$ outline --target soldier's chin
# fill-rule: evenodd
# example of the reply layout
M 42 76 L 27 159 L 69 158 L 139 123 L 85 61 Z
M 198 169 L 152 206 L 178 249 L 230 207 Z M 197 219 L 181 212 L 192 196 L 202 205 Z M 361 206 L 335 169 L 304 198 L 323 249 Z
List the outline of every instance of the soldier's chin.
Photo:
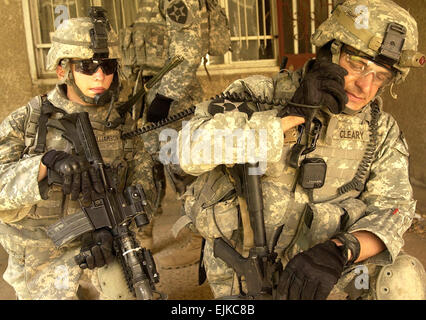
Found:
M 348 104 L 347 102 L 346 107 L 352 110 L 358 110 L 362 109 L 365 105 L 365 103 L 363 102 L 357 102 L 351 101 L 349 98 Z

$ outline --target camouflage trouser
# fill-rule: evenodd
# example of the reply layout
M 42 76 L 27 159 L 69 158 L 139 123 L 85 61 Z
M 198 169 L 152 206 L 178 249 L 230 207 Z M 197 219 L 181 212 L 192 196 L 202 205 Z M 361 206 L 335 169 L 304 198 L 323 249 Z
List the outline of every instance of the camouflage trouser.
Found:
M 417 259 L 404 253 L 400 253 L 393 265 L 382 266 L 370 263 L 354 265 L 351 269 L 345 270 L 342 276 L 337 283 L 330 294 L 329 299 L 364 299 L 368 300 L 385 299 L 425 299 L 426 295 L 425 272 L 423 267 Z M 212 242 L 207 239 L 204 249 L 204 265 L 206 269 L 207 278 L 215 298 L 231 296 L 239 294 L 239 286 L 237 278 L 232 269 L 227 266 L 221 259 L 214 257 Z
M 13 287 L 19 300 L 51 300 L 74 299 L 133 299 L 127 288 L 123 274 L 120 269 L 113 264 L 103 268 L 83 271 L 74 261 L 74 256 L 80 252 L 79 242 L 74 242 L 74 245 L 58 249 L 39 231 L 31 231 L 34 236 L 31 240 L 28 236 L 29 230 L 19 230 L 10 226 L 0 223 L 0 243 L 9 255 L 7 268 L 3 275 L 4 280 Z M 115 288 L 110 288 L 112 283 Z

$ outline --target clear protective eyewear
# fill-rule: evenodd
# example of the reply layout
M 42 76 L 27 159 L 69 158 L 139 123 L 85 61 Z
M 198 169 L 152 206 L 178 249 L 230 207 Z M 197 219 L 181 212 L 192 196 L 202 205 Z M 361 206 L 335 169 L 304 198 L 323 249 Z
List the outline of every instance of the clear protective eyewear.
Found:
M 385 67 L 380 66 L 373 62 L 367 59 L 356 55 L 345 50 L 342 52 L 344 55 L 344 60 L 347 66 L 347 71 L 351 74 L 355 75 L 359 75 L 359 77 L 365 77 L 371 73 L 373 73 L 373 84 L 380 87 L 388 85 L 393 79 L 395 75 L 392 71 L 388 70 L 384 71 L 378 70 L 374 70 L 371 66 L 381 67 L 383 70 Z

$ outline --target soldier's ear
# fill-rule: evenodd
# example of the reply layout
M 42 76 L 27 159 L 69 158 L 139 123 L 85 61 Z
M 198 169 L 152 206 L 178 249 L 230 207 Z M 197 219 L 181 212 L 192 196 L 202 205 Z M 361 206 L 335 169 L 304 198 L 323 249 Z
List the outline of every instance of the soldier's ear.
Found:
M 61 65 L 58 65 L 56 69 L 56 73 L 59 80 L 63 80 L 65 76 L 66 71 L 65 70 Z

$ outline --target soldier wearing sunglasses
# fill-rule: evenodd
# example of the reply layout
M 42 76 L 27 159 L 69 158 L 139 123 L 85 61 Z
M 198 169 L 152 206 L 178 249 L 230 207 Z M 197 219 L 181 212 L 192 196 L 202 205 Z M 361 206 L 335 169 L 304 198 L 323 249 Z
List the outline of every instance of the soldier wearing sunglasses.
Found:
M 89 167 L 87 162 L 76 154 L 72 144 L 54 121 L 71 113 L 82 112 L 88 113 L 103 158 L 117 173 L 117 179 L 124 185 L 141 184 L 147 197 L 149 208 L 153 208 L 157 195 L 152 173 L 153 162 L 139 138 L 123 141 L 121 137 L 122 132 L 132 130 L 134 123 L 129 114 L 122 116 L 114 108 L 120 92 L 120 65 L 121 57 L 116 34 L 111 28 L 101 8 L 95 7 L 88 18 L 69 19 L 63 22 L 53 34 L 51 47 L 47 56 L 47 68 L 56 72 L 58 79 L 56 87 L 45 95 L 35 97 L 25 106 L 18 109 L 4 119 L 0 126 L 0 242 L 10 256 L 4 278 L 15 290 L 18 299 L 124 299 L 133 297 L 129 291 L 120 267 L 114 256 L 112 245 L 112 235 L 106 229 L 90 232 L 58 249 L 47 236 L 46 229 L 63 217 L 79 212 L 81 206 L 90 204 L 93 191 L 103 192 L 99 176 Z M 47 177 L 49 170 L 60 174 L 64 178 L 61 186 L 49 185 Z M 90 253 L 86 258 L 86 269 L 81 269 L 73 259 L 81 250 Z

